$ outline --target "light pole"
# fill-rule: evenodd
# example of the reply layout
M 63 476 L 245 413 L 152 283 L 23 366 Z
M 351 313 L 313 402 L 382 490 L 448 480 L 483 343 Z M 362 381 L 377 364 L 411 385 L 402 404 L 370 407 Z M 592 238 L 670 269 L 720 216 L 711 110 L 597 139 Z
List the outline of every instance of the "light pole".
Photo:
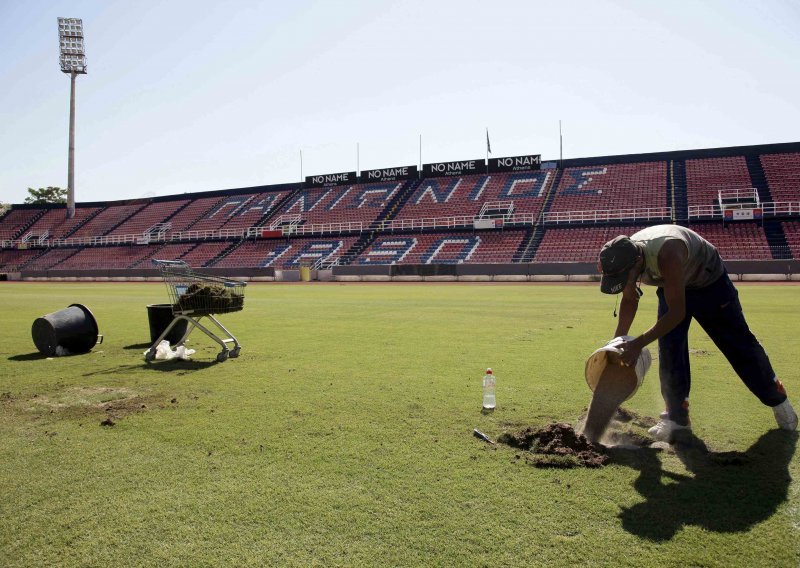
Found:
M 68 169 L 67 218 L 73 218 L 75 213 L 74 167 L 75 127 L 75 84 L 77 74 L 87 74 L 82 20 L 75 18 L 58 18 L 60 53 L 60 65 L 62 73 L 68 73 L 71 77 Z

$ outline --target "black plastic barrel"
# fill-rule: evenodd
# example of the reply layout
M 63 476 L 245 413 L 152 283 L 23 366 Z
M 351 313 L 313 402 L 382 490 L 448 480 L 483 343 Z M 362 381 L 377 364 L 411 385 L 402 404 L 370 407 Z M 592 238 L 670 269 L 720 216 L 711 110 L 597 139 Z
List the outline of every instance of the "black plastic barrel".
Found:
M 167 328 L 173 319 L 172 304 L 155 304 L 147 306 L 149 327 L 150 329 L 150 344 L 154 343 Z M 168 341 L 173 345 L 177 344 L 183 337 L 186 331 L 188 323 L 186 320 L 179 320 L 164 339 Z
M 51 313 L 36 319 L 32 326 L 32 338 L 37 348 L 43 355 L 52 357 L 56 355 L 57 347 L 61 347 L 71 354 L 85 353 L 90 351 L 103 338 L 98 333 L 98 326 L 96 320 L 90 310 L 81 304 L 73 304 L 68 307 L 59 311 Z

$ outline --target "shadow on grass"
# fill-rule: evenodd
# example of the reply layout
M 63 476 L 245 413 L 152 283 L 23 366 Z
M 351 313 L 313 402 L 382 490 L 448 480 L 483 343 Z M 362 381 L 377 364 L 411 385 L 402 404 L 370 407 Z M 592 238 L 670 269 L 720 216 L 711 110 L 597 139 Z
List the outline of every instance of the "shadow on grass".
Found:
M 27 353 L 29 354 L 17 355 L 8 357 L 7 360 L 12 361 L 30 361 L 46 359 L 47 357 L 39 352 Z
M 143 362 L 135 364 L 118 366 L 85 373 L 81 376 L 87 377 L 101 375 L 114 375 L 128 371 L 143 370 L 166 372 L 174 372 L 181 374 L 202 370 L 219 364 L 215 360 L 209 361 L 202 361 L 174 359 L 166 361 L 157 361 L 150 363 Z
M 134 344 L 128 345 L 123 347 L 124 350 L 145 350 L 152 346 L 152 343 L 137 343 L 139 344 Z
M 657 542 L 670 540 L 683 526 L 694 525 L 713 532 L 728 533 L 745 531 L 773 515 L 779 505 L 786 500 L 791 479 L 788 468 L 796 447 L 799 434 L 775 429 L 766 433 L 745 452 L 729 452 L 721 455 L 709 452 L 704 443 L 695 437 L 675 446 L 676 454 L 693 475 L 684 475 L 663 471 L 657 452 L 651 449 L 613 454 L 614 461 L 637 469 L 641 472 L 633 487 L 647 500 L 622 511 L 619 516 L 626 532 Z

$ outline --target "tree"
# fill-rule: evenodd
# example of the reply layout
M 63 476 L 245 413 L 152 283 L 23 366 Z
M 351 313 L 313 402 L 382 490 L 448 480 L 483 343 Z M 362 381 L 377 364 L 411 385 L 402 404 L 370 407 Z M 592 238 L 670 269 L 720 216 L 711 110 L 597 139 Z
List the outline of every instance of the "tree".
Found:
M 47 186 L 49 187 L 36 189 L 28 187 L 29 197 L 25 198 L 25 203 L 36 204 L 62 204 L 66 202 L 67 189 L 63 189 L 59 187 Z

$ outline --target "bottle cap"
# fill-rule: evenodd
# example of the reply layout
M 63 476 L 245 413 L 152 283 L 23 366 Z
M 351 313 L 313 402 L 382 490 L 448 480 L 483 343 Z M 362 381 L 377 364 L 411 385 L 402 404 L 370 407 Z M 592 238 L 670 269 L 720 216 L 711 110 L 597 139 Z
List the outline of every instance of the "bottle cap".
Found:
M 492 374 L 492 370 L 491 368 L 487 368 L 486 370 L 486 374 Z

